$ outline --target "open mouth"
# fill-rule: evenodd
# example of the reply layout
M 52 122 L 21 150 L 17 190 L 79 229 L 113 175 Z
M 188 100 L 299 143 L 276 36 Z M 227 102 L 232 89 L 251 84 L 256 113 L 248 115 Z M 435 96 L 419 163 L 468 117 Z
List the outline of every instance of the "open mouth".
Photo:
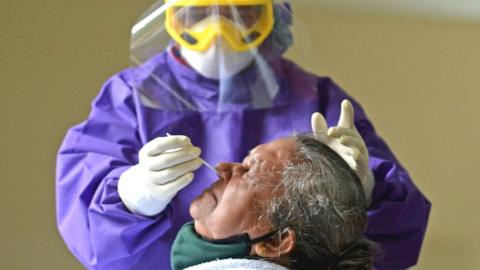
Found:
M 212 188 L 209 188 L 205 190 L 204 193 L 206 195 L 212 197 L 212 198 L 215 202 L 215 206 L 218 202 L 218 200 L 216 195 L 213 191 Z

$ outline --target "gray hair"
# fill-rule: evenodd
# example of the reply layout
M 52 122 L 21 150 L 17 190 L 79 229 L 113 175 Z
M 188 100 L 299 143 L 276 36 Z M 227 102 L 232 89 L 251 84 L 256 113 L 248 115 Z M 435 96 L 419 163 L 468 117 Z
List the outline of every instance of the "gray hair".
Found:
M 362 235 L 367 225 L 367 201 L 360 181 L 355 173 L 341 157 L 327 146 L 310 135 L 296 135 L 294 139 L 297 150 L 297 159 L 286 165 L 282 173 L 281 183 L 276 187 L 283 190 L 282 195 L 274 198 L 267 207 L 267 217 L 273 227 L 282 228 L 288 227 L 296 233 L 296 246 L 291 258 L 290 268 L 299 269 L 371 269 L 376 246 Z

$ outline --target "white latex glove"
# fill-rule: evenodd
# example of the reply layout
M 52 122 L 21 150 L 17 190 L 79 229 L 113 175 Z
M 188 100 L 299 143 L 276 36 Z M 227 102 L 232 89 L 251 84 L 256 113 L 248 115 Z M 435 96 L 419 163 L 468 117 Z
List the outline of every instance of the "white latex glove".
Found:
M 322 114 L 317 112 L 312 115 L 311 121 L 313 133 L 318 138 L 328 145 L 342 157 L 356 173 L 361 180 L 367 200 L 370 203 L 372 193 L 374 188 L 375 182 L 373 174 L 369 166 L 369 157 L 366 145 L 363 139 L 357 130 L 354 123 L 354 110 L 350 101 L 344 100 L 341 105 L 341 113 L 337 126 L 328 128 L 326 121 Z
M 124 204 L 131 212 L 147 216 L 153 216 L 161 213 L 179 191 L 185 187 L 192 181 L 194 176 L 193 172 L 203 164 L 199 158 L 201 151 L 198 147 L 194 147 L 188 137 L 184 136 L 170 136 L 168 137 L 159 137 L 146 144 L 139 152 L 139 163 L 126 171 L 120 177 L 118 185 L 118 190 L 120 197 Z

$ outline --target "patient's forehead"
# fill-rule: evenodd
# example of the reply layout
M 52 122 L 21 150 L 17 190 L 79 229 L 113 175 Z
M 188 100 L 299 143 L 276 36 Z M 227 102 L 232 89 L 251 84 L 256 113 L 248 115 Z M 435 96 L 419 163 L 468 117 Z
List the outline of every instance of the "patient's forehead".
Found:
M 247 156 L 244 161 L 248 165 L 252 165 L 253 162 L 258 161 L 273 163 L 279 165 L 289 161 L 293 161 L 295 157 L 296 150 L 296 146 L 295 142 L 293 138 L 282 138 L 263 144 L 259 145 L 251 150 Z

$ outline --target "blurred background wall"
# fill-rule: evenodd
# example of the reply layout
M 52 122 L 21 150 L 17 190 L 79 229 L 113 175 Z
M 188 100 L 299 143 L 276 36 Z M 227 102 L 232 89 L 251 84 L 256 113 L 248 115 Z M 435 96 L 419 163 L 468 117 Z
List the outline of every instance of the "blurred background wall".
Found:
M 480 133 L 478 117 L 480 113 L 480 17 L 468 11 L 468 16 L 437 16 L 442 12 L 395 12 L 397 8 L 375 10 L 376 5 L 360 8 L 343 1 L 341 5 L 332 5 L 335 1 L 320 1 L 293 2 L 297 17 L 301 21 L 294 26 L 296 30 L 308 28 L 313 32 L 297 35 L 297 45 L 313 43 L 303 52 L 293 49 L 291 55 L 308 69 L 333 78 L 362 104 L 377 129 L 409 171 L 418 186 L 432 202 L 433 206 L 427 234 L 417 269 L 480 269 L 480 217 L 477 208 L 480 185 L 477 168 Z M 138 15 L 151 4 L 150 0 L 59 1 L 23 1 L 3 0 L 0 10 L 0 120 L 0 210 L 0 269 L 82 269 L 63 244 L 55 226 L 54 181 L 56 152 L 68 127 L 85 119 L 92 100 L 107 77 L 128 66 L 129 30 Z

